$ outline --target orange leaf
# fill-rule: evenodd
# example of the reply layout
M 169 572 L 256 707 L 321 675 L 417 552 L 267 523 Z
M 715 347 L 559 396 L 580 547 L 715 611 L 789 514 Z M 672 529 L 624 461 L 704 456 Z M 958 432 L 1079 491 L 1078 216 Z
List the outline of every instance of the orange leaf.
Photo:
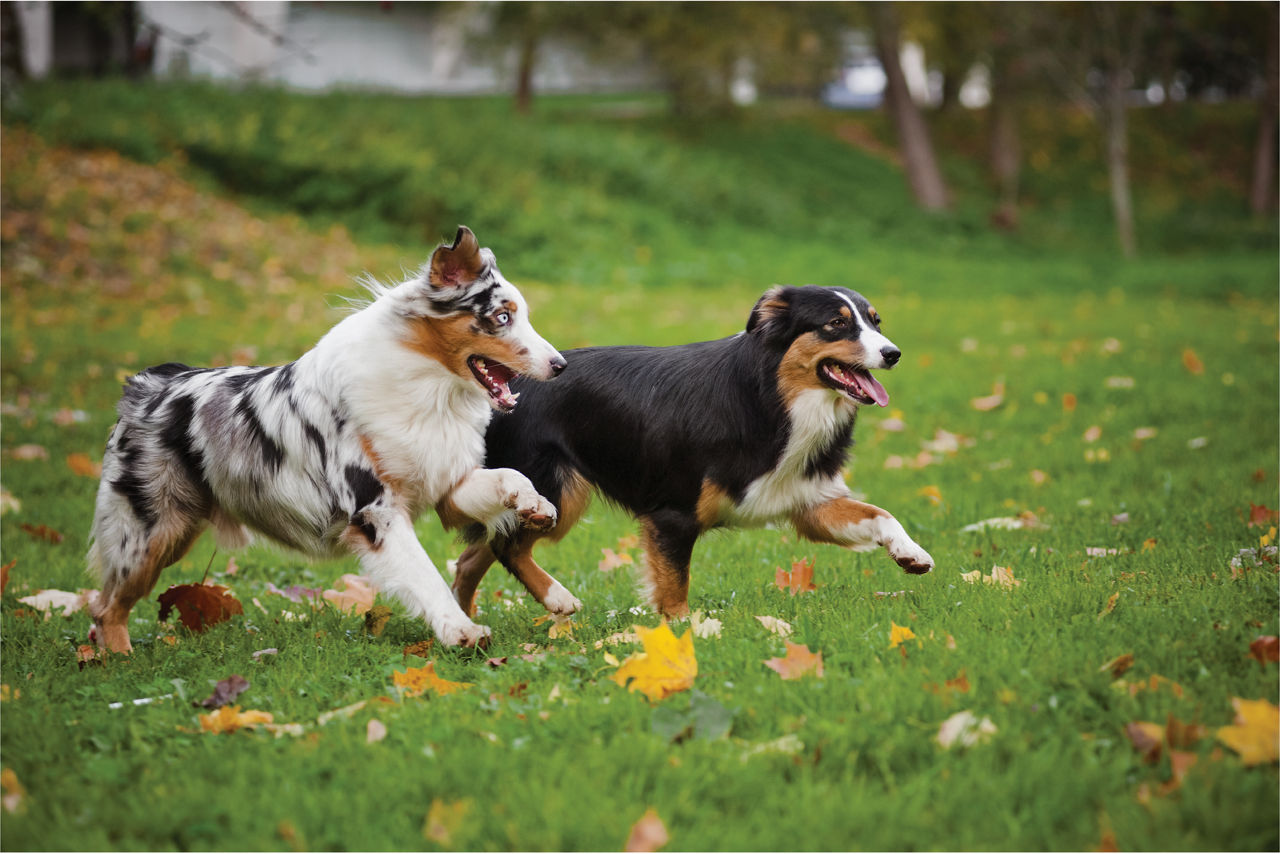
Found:
M 1219 728 L 1216 735 L 1218 740 L 1236 752 L 1245 765 L 1253 765 L 1268 762 L 1275 762 L 1280 756 L 1280 709 L 1265 699 L 1251 701 L 1233 697 L 1231 702 L 1237 713 L 1233 725 Z
M 344 613 L 354 610 L 357 615 L 364 614 L 372 608 L 377 593 L 376 589 L 368 579 L 356 574 L 349 573 L 341 576 L 340 581 L 343 589 L 328 589 L 322 592 L 323 598 L 331 603 Z
M 687 630 L 677 639 L 665 620 L 655 629 L 639 626 L 632 627 L 643 646 L 643 652 L 630 655 L 610 678 L 630 691 L 639 691 L 652 701 L 664 699 L 672 694 L 689 689 L 694 683 L 698 670 L 694 651 L 692 630 Z
M 165 621 L 174 608 L 178 608 L 180 620 L 192 632 L 202 632 L 211 626 L 243 613 L 242 605 L 231 594 L 228 588 L 218 585 L 196 584 L 174 585 L 158 597 L 161 607 L 158 620 Z
M 11 570 L 18 562 L 16 557 L 0 567 L 0 595 L 6 589 L 8 584 Z
M 1114 658 L 1100 667 L 1098 672 L 1110 672 L 1113 679 L 1118 678 L 1130 669 L 1134 665 L 1135 658 L 1132 653 L 1125 653 Z
M 790 572 L 778 567 L 775 572 L 775 585 L 778 589 L 789 592 L 794 596 L 804 592 L 812 592 L 818 588 L 813 582 L 814 559 L 806 561 L 802 560 L 793 562 Z
M 799 679 L 807 675 L 812 675 L 818 678 L 822 678 L 824 671 L 822 653 L 812 651 L 805 645 L 784 641 L 786 648 L 786 655 L 782 658 L 774 658 L 764 661 L 765 665 L 776 672 L 785 680 L 792 680 Z
M 1263 505 L 1255 505 L 1250 502 L 1249 527 L 1266 526 L 1280 524 L 1280 511 L 1271 509 Z
M 254 710 L 241 712 L 239 704 L 233 706 L 224 706 L 211 713 L 199 715 L 202 731 L 217 734 L 232 732 L 243 727 L 252 727 L 262 724 L 271 724 L 274 718 L 270 713 Z
M 653 808 L 648 808 L 644 814 L 632 827 L 624 848 L 624 852 L 652 852 L 658 850 L 669 842 L 670 837 L 664 823 Z
M 1182 364 L 1192 375 L 1203 375 L 1205 366 L 1193 349 L 1187 348 L 1182 351 Z
M 625 552 L 617 553 L 612 549 L 603 547 L 602 551 L 604 558 L 598 564 L 598 571 L 607 572 L 625 565 L 630 565 L 634 563 L 632 556 Z
M 74 453 L 67 456 L 66 463 L 72 472 L 77 475 L 97 478 L 101 477 L 102 467 L 102 462 L 94 462 L 87 454 L 81 453 Z
M 401 692 L 403 696 L 420 696 L 427 692 L 432 691 L 443 696 L 472 686 L 474 683 L 455 682 L 442 679 L 436 674 L 434 662 L 429 662 L 422 668 L 408 668 L 405 672 L 397 671 L 393 673 L 393 683 Z
M 1145 721 L 1138 721 L 1126 725 L 1125 733 L 1136 751 L 1141 754 L 1147 763 L 1153 764 L 1159 760 L 1165 729 L 1158 724 Z
M 1075 410 L 1077 406 L 1077 396 L 1072 393 L 1064 393 L 1062 396 L 1062 407 L 1064 411 L 1071 412 Z
M 61 543 L 63 539 L 63 535 L 59 532 L 43 524 L 35 525 L 28 523 L 22 523 L 20 529 L 37 540 L 43 540 L 53 544 Z
M 1254 658 L 1263 666 L 1268 662 L 1280 662 L 1280 637 L 1274 636 L 1259 636 L 1250 645 L 1250 656 Z

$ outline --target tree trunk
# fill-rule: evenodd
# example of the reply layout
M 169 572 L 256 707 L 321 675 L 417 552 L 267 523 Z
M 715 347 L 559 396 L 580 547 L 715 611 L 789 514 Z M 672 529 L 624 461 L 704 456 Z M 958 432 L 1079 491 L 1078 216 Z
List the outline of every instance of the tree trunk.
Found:
M 899 60 L 899 25 L 893 3 L 874 3 L 872 10 L 877 51 L 887 79 L 885 94 L 886 106 L 895 125 L 909 184 L 918 203 L 927 210 L 943 210 L 949 205 L 949 194 L 936 160 L 923 115 L 911 97 Z
M 1125 257 L 1133 258 L 1137 251 L 1128 161 L 1127 110 L 1125 102 L 1127 75 L 1116 69 L 1112 69 L 1107 78 L 1104 109 L 1107 160 L 1113 213 L 1116 225 L 1118 241 Z
M 1250 209 L 1254 216 L 1261 217 L 1270 213 L 1275 203 L 1276 165 L 1276 136 L 1280 95 L 1280 17 L 1274 4 L 1270 4 L 1270 13 L 1268 17 L 1269 31 L 1265 69 L 1266 81 L 1259 105 L 1259 126 L 1256 138 L 1250 198 Z
M 536 60 L 537 36 L 531 32 L 526 32 L 520 42 L 515 95 L 515 110 L 521 114 L 528 114 L 531 109 L 533 94 L 533 74 Z
M 1013 100 L 1000 84 L 993 82 L 990 108 L 989 153 L 990 169 L 996 186 L 998 199 L 997 206 L 991 217 L 992 224 L 1002 229 L 1015 230 L 1018 226 L 1018 197 L 1021 157 L 1020 134 Z

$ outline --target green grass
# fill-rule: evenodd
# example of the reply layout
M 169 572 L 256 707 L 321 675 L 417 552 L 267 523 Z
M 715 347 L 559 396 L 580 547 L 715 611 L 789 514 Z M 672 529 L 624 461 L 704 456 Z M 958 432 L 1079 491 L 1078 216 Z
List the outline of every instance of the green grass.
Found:
M 618 849 L 647 807 L 666 822 L 673 850 L 1093 849 L 1110 829 L 1120 849 L 1276 849 L 1279 789 L 1275 763 L 1246 767 L 1211 734 L 1232 720 L 1231 697 L 1277 699 L 1277 669 L 1246 656 L 1253 638 L 1280 632 L 1274 566 L 1233 578 L 1227 563 L 1266 531 L 1247 525 L 1250 503 L 1277 507 L 1277 274 L 1274 234 L 1262 252 L 1236 240 L 1125 264 L 1063 244 L 1044 252 L 988 234 L 963 213 L 946 223 L 911 212 L 894 173 L 828 141 L 800 126 L 688 129 L 560 116 L 551 102 L 521 141 L 528 150 L 608 160 L 617 170 L 585 181 L 527 164 L 541 209 L 528 210 L 510 174 L 514 140 L 474 145 L 478 169 L 446 185 L 464 195 L 411 238 L 380 215 L 338 230 L 320 207 L 300 220 L 252 197 L 249 212 L 184 184 L 192 169 L 156 148 L 160 171 L 107 156 L 47 148 L 36 136 L 5 128 L 0 241 L 0 390 L 4 489 L 22 504 L 0 518 L 0 559 L 17 562 L 0 606 L 0 676 L 11 692 L 1 707 L 0 760 L 27 792 L 1 829 L 4 849 Z M 421 663 L 401 650 L 430 632 L 398 612 L 380 637 L 330 609 L 293 622 L 266 584 L 330 586 L 354 561 L 313 564 L 261 547 L 238 554 L 235 576 L 204 539 L 160 584 L 199 581 L 207 568 L 245 604 L 245 614 L 198 636 L 158 625 L 154 597 L 133 612 L 134 655 L 79 669 L 74 650 L 90 629 L 86 615 L 40 620 L 16 600 L 38 589 L 90 586 L 82 565 L 96 482 L 67 469 L 68 453 L 100 457 L 123 372 L 174 358 L 198 364 L 292 359 L 328 328 L 362 270 L 389 277 L 415 263 L 456 220 L 471 224 L 529 298 L 538 330 L 563 349 L 587 343 L 676 343 L 736 333 L 757 295 L 774 280 L 848 283 L 872 298 L 905 359 L 884 381 L 906 429 L 884 430 L 885 410 L 867 411 L 859 423 L 850 487 L 893 512 L 939 564 L 928 577 L 903 576 L 887 557 L 798 542 L 790 530 L 710 534 L 696 548 L 690 603 L 724 621 L 722 637 L 696 640 L 697 689 L 734 712 L 726 738 L 672 743 L 654 730 L 655 706 L 615 685 L 597 639 L 658 618 L 640 613 L 632 574 L 595 568 L 633 524 L 598 502 L 571 535 L 538 556 L 586 604 L 573 639 L 548 640 L 540 609 L 500 570 L 484 580 L 480 620 L 495 630 L 489 652 L 433 651 L 439 673 L 475 686 L 452 695 L 371 707 L 298 736 L 200 734 L 192 705 L 232 672 L 251 681 L 239 703 L 301 724 L 342 705 L 392 693 L 391 672 Z M 1169 717 L 1210 727 L 1181 788 L 1160 796 L 1170 763 L 1144 764 L 1124 735 L 1125 724 Z M 753 617 L 780 616 L 825 660 L 825 677 L 785 683 L 762 663 L 784 651 Z M 998 728 L 989 744 L 946 752 L 932 741 L 943 719 L 967 708 Z M 246 103 L 272 105 L 302 132 L 347 103 L 254 93 Z M 867 199 L 810 212 L 804 194 L 820 174 L 867 183 Z M 116 128 L 97 119 L 95 144 L 135 137 L 126 88 L 66 89 L 58 97 L 101 98 L 124 112 Z M 442 847 L 422 836 L 433 801 L 470 800 L 467 817 Z M 1136 657 L 1126 682 L 1162 675 L 1183 688 L 1131 695 L 1098 668 L 1122 652 Z M 973 440 L 922 469 L 884 467 L 890 457 L 915 457 L 940 428 Z M 819 590 L 793 598 L 773 587 L 774 567 L 814 557 Z M 498 107 L 481 101 L 423 102 L 423 114 L 497 122 Z M 967 523 L 1033 510 L 1047 530 L 964 533 Z M 700 198 L 722 182 L 726 208 L 676 216 L 679 180 Z M 711 166 L 717 151 L 755 164 L 758 187 L 742 189 Z M 429 517 L 418 532 L 439 567 L 461 547 Z M 1010 591 L 961 581 L 961 572 L 1009 566 L 1023 585 Z M 802 153 L 787 175 L 764 138 L 777 134 Z M 189 133 L 232 133 L 191 103 Z M 906 657 L 888 647 L 890 622 L 913 628 Z M 972 690 L 942 696 L 924 689 L 964 672 Z M 968 404 L 1004 381 L 1004 404 L 986 413 Z M 31 538 L 20 526 L 45 524 L 65 535 L 57 545 Z M 395 126 L 394 105 L 375 99 L 368 122 Z M 381 162 L 353 137 L 347 163 Z M 386 740 L 364 743 L 370 717 L 387 724 Z M 23 444 L 44 446 L 48 460 L 13 459 Z M 67 133 L 34 114 L 29 125 L 57 140 Z M 407 120 L 390 153 L 419 138 Z M 183 696 L 136 708 L 127 701 L 173 693 Z M 1183 367 L 1188 348 L 1204 363 L 1202 375 Z M 562 180 L 566 207 L 544 207 Z M 1088 557 L 1086 547 L 1117 548 L 1116 556 Z M 526 643 L 551 651 L 526 663 Z M 466 135 L 441 119 L 454 146 Z M 661 704 L 687 709 L 687 693 Z

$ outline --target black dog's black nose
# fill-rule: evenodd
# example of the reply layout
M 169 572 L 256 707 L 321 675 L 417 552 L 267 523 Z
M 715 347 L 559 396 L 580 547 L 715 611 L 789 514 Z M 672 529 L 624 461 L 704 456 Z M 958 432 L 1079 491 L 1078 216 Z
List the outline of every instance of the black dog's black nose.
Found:
M 562 356 L 558 356 L 552 360 L 550 365 L 553 376 L 557 376 L 561 374 L 567 365 L 566 361 Z
M 901 355 L 901 351 L 895 347 L 888 346 L 881 349 L 881 354 L 887 368 L 892 367 L 900 360 Z

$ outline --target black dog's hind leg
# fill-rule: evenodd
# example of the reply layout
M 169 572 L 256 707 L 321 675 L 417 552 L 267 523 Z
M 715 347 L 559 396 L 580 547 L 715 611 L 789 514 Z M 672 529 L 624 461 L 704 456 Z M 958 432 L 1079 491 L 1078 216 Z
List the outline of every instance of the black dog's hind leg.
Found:
M 656 610 L 667 617 L 676 618 L 688 615 L 688 592 L 691 557 L 694 545 L 702 530 L 696 515 L 674 510 L 661 510 L 641 517 L 642 546 L 646 554 L 643 572 L 643 587 L 646 597 Z

